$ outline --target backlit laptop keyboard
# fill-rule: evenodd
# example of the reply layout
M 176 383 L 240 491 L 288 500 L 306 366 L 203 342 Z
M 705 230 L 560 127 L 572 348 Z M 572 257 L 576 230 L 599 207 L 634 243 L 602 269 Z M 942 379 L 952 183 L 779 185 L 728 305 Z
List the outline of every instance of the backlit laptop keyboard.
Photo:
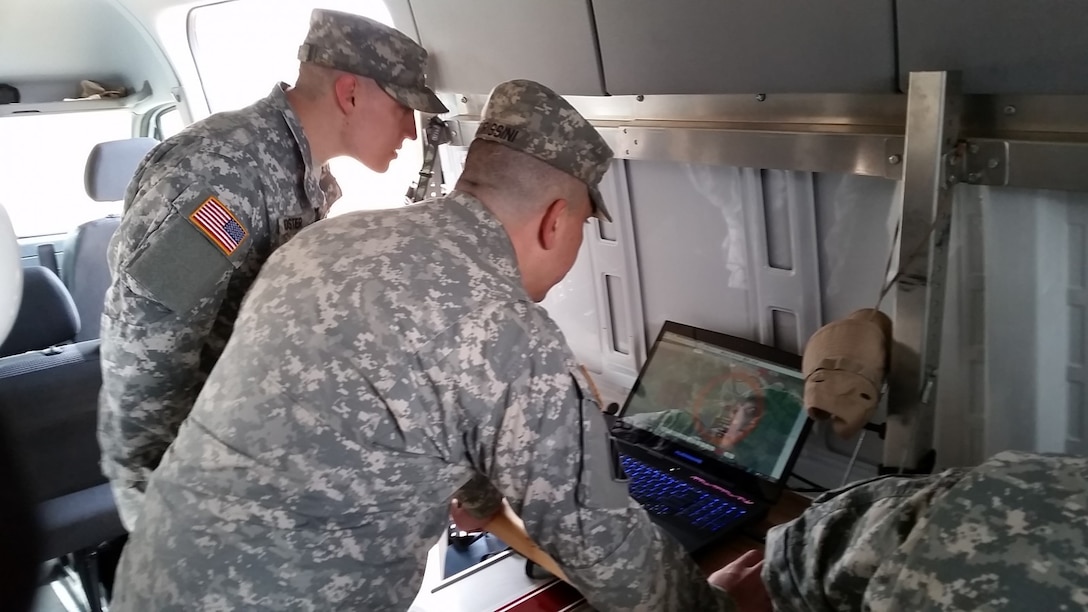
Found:
M 623 454 L 621 461 L 623 469 L 629 480 L 629 494 L 651 514 L 672 518 L 711 532 L 716 532 L 744 516 L 747 510 L 658 469 Z

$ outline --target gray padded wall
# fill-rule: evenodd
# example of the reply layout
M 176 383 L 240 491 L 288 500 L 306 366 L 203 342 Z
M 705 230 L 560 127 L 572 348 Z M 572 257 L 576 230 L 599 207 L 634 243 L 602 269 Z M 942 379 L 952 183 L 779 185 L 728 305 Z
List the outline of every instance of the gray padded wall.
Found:
M 460 93 L 488 93 L 498 82 L 518 78 L 537 80 L 565 95 L 600 95 L 604 93 L 590 9 L 588 0 L 476 0 L 470 3 L 447 0 L 409 0 L 421 43 L 432 55 L 433 84 L 440 91 Z
M 1088 94 L 1088 0 L 956 0 L 898 0 L 898 25 L 900 76 L 900 87 L 906 90 L 909 72 L 927 70 L 959 70 L 963 72 L 963 89 L 965 93 Z
M 894 92 L 896 87 L 893 0 L 775 0 L 593 0 L 606 87 L 612 95 L 651 94 L 716 94 L 743 93 Z
M 821 288 L 823 320 L 838 317 L 876 302 L 893 226 L 887 221 L 895 191 L 894 181 L 868 177 L 763 171 L 763 185 L 746 185 L 747 168 L 648 161 L 628 161 L 627 170 L 647 339 L 651 344 L 664 320 L 672 320 L 760 341 L 757 307 L 771 297 L 771 287 L 760 283 L 759 238 L 751 229 L 751 218 L 762 206 L 767 213 L 775 206 L 777 197 L 768 197 L 781 179 L 795 173 L 813 182 L 811 198 L 794 198 L 786 193 L 787 207 L 806 203 L 814 209 L 816 219 L 810 230 L 819 241 L 817 274 L 826 288 Z M 815 428 L 795 471 L 826 486 L 839 485 L 854 442 L 839 440 L 819 427 Z M 859 459 L 872 465 L 861 465 L 851 474 L 854 479 L 876 475 L 871 466 L 881 461 L 881 448 L 877 436 L 868 436 Z M 786 238 L 771 228 L 782 217 L 772 213 L 767 216 L 767 247 Z M 811 270 L 796 249 L 792 256 L 797 275 Z
M 896 195 L 896 182 L 881 178 L 824 173 L 815 175 L 815 200 L 819 250 L 823 317 L 826 322 L 843 318 L 857 309 L 874 306 L 881 290 L 885 268 L 892 242 L 894 226 L 890 220 Z

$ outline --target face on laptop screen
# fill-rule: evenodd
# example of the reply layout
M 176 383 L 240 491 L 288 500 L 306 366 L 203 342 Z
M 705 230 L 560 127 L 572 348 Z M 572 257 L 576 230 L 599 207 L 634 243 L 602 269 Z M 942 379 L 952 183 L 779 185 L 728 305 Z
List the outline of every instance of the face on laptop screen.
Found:
M 667 331 L 662 335 L 628 402 L 622 418 L 627 424 L 689 447 L 733 465 L 773 480 L 781 479 L 797 440 L 802 434 L 807 418 L 803 405 L 803 380 L 799 372 Z

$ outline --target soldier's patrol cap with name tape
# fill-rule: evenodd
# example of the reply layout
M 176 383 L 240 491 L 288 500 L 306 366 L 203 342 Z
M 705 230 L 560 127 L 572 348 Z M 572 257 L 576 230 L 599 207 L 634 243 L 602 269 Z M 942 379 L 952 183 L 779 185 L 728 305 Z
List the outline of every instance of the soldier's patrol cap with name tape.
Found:
M 403 105 L 421 112 L 439 114 L 449 111 L 426 83 L 425 74 L 428 54 L 424 48 L 399 31 L 374 20 L 350 13 L 325 9 L 314 9 L 311 14 L 309 31 L 297 54 L 299 60 L 347 72 L 372 79 L 388 94 Z
M 532 156 L 582 181 L 587 185 L 596 216 L 607 221 L 612 220 L 597 186 L 613 160 L 613 152 L 597 130 L 563 98 L 542 84 L 528 80 L 512 80 L 497 85 L 492 91 L 483 112 L 475 138 L 500 143 Z

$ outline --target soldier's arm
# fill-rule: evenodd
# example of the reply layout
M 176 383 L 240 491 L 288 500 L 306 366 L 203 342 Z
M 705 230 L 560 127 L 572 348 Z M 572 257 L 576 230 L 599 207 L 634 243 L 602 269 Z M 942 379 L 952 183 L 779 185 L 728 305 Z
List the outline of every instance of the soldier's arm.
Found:
M 478 471 L 497 487 L 524 521 L 529 536 L 557 561 L 570 580 L 597 609 L 654 610 L 733 610 L 733 604 L 724 593 L 713 588 L 681 547 L 651 523 L 645 511 L 629 498 L 625 484 L 612 479 L 604 419 L 556 327 L 538 308 L 517 304 L 480 314 L 475 320 L 462 321 L 460 359 L 470 356 L 459 381 L 467 419 L 478 424 L 468 428 L 469 454 Z
M 767 534 L 762 577 L 777 611 L 815 612 L 862 608 L 863 599 L 874 574 L 882 564 L 893 562 L 893 555 L 928 511 L 933 501 L 961 480 L 966 471 L 958 469 L 922 478 L 889 476 L 854 484 L 825 494 L 794 521 L 771 529 Z
M 204 345 L 226 299 L 237 300 L 242 296 L 228 295 L 230 274 L 242 263 L 255 241 L 251 197 L 243 186 L 223 181 L 217 184 L 201 183 L 174 188 L 165 181 L 137 193 L 115 236 L 111 256 L 113 280 L 106 297 L 101 330 L 101 348 L 103 383 L 100 399 L 99 434 L 104 470 L 116 485 L 142 491 L 150 472 L 155 468 L 194 403 L 210 366 Z

